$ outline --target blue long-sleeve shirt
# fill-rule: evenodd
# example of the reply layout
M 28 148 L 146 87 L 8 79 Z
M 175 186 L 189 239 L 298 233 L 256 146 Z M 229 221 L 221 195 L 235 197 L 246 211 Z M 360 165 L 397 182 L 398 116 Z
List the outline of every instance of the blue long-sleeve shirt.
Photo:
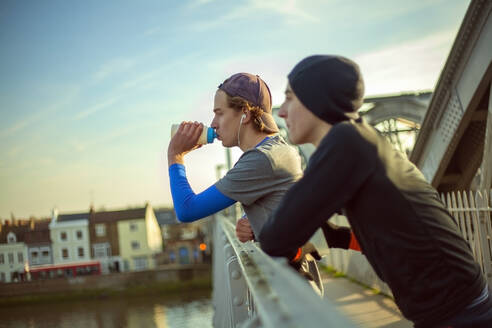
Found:
M 186 171 L 184 165 L 180 164 L 172 164 L 169 168 L 169 174 L 171 190 L 175 211 L 180 222 L 192 222 L 217 212 L 234 204 L 236 201 L 224 195 L 213 185 L 208 188 L 204 191 L 198 194 L 195 194 L 190 185 L 186 176 Z

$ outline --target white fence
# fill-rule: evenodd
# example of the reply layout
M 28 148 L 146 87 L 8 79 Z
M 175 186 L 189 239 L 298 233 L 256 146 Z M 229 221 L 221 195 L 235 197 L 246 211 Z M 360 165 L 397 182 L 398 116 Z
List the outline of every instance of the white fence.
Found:
M 491 242 L 492 230 L 491 220 L 492 206 L 491 202 L 492 198 L 492 190 L 483 190 L 481 191 L 460 191 L 441 194 L 441 198 L 446 205 L 454 217 L 464 238 L 469 243 L 476 261 L 480 264 L 485 275 L 491 284 L 492 272 L 492 246 Z

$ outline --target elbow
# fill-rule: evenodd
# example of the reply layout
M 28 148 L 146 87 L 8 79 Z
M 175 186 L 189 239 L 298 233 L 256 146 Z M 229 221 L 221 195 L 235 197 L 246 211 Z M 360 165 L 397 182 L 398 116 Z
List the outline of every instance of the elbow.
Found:
M 194 217 L 190 212 L 182 209 L 175 209 L 176 214 L 177 218 L 180 223 L 189 223 L 194 221 L 198 219 L 199 218 Z
M 268 255 L 274 257 L 278 257 L 285 256 L 286 251 L 281 251 L 280 249 L 271 247 L 267 244 L 261 244 L 261 247 L 264 252 Z
M 275 257 L 285 257 L 289 259 L 293 258 L 297 251 L 297 247 L 293 247 L 292 245 L 288 245 L 284 243 L 282 238 L 274 233 L 269 233 L 269 229 L 264 226 L 260 233 L 259 238 L 261 248 L 264 252 L 270 256 Z
M 280 255 L 277 248 L 275 246 L 276 243 L 274 242 L 273 238 L 269 237 L 267 232 L 266 229 L 262 229 L 260 233 L 258 238 L 260 242 L 261 249 L 267 254 L 271 256 L 278 256 Z

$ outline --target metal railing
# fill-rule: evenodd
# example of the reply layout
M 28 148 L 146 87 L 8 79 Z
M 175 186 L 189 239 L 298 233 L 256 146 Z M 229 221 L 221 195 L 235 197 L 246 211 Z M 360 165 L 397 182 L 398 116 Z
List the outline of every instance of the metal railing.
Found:
M 467 240 L 471 248 L 476 261 L 480 264 L 485 275 L 488 279 L 489 283 L 492 283 L 492 246 L 491 242 L 492 234 L 491 216 L 492 210 L 492 190 L 483 190 L 481 191 L 463 191 L 449 192 L 445 194 L 441 194 L 441 198 L 449 210 L 455 218 L 463 237 Z
M 318 296 L 305 280 L 288 266 L 285 260 L 272 258 L 267 255 L 253 242 L 242 243 L 236 238 L 234 225 L 224 216 L 216 215 L 215 221 L 213 265 L 213 300 L 215 311 L 213 322 L 213 326 L 217 328 L 228 327 L 337 327 L 356 327 L 350 321 L 336 310 L 332 303 Z
M 215 310 L 213 323 L 214 327 L 349 327 L 356 327 L 346 317 L 339 313 L 329 301 L 320 298 L 299 275 L 289 268 L 285 260 L 272 258 L 267 255 L 253 242 L 242 243 L 236 238 L 234 225 L 224 216 L 217 215 L 215 220 L 213 277 L 214 281 L 213 299 Z M 490 284 L 492 283 L 492 190 L 453 192 L 441 194 L 441 198 L 455 218 L 462 235 L 469 244 L 475 258 L 480 265 Z

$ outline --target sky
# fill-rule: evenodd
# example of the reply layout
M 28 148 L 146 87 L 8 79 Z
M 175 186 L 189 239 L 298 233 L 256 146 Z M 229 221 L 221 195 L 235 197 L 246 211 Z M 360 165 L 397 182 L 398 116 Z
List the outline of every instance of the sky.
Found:
M 1 0 L 0 5 L 0 190 L 0 218 L 48 217 L 55 206 L 62 213 L 87 211 L 91 203 L 97 209 L 114 209 L 142 206 L 148 201 L 153 207 L 172 206 L 167 169 L 166 149 L 170 139 L 170 125 L 186 120 L 210 123 L 213 117 L 213 97 L 218 85 L 229 76 L 240 71 L 259 74 L 270 86 L 274 105 L 281 105 L 289 71 L 299 60 L 313 54 L 339 54 L 359 62 L 365 80 L 367 96 L 412 91 L 433 89 L 445 62 L 469 3 L 465 0 L 370 0 L 264 0 L 103 1 Z M 216 166 L 225 163 L 225 149 L 217 141 L 185 156 L 188 177 L 194 192 L 201 192 L 216 181 Z M 242 154 L 233 149 L 233 162 Z

